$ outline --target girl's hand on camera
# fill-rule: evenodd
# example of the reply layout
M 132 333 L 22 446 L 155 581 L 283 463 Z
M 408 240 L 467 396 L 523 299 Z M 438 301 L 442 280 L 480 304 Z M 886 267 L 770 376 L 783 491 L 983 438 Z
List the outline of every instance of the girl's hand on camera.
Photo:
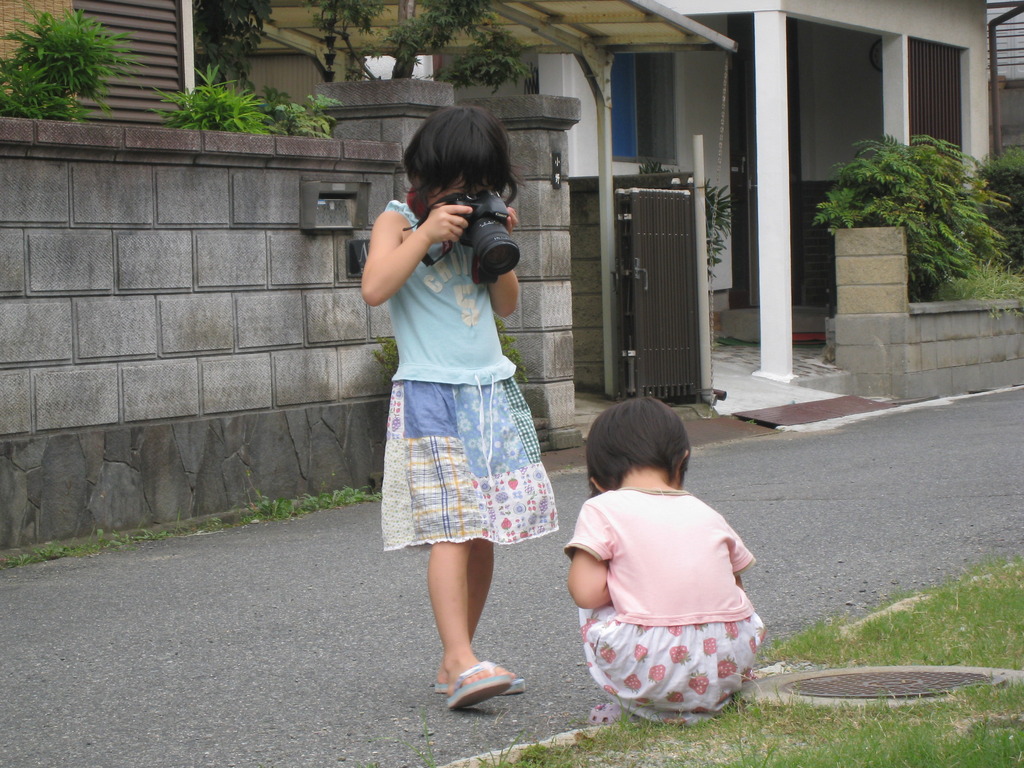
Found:
M 462 236 L 468 222 L 465 216 L 472 213 L 473 209 L 468 206 L 460 205 L 442 205 L 431 209 L 428 219 L 417 229 L 427 237 L 431 244 L 449 241 L 458 241 Z
M 509 216 L 505 221 L 505 226 L 509 234 L 512 234 L 513 230 L 518 226 L 519 222 L 517 211 L 513 207 L 509 206 L 507 208 Z

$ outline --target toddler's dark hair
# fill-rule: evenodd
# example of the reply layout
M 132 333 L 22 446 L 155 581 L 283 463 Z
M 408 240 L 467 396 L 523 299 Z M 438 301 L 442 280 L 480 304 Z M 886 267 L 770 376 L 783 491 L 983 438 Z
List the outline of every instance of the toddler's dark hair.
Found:
M 475 106 L 453 106 L 438 110 L 425 120 L 411 140 L 405 151 L 403 159 L 406 172 L 417 186 L 419 194 L 458 186 L 468 192 L 474 192 L 484 189 L 495 191 L 509 202 L 517 195 L 518 179 L 511 163 L 508 134 L 502 123 L 488 110 Z
M 590 428 L 586 443 L 586 457 L 588 476 L 607 491 L 622 487 L 623 478 L 633 468 L 652 468 L 665 470 L 671 483 L 681 487 L 688 460 L 690 445 L 683 421 L 674 411 L 661 401 L 649 397 L 626 400 L 611 407 L 599 415 Z

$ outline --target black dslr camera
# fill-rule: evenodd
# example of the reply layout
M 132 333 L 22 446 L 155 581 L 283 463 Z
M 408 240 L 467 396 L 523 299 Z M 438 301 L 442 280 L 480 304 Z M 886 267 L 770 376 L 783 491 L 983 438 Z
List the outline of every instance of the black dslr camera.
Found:
M 493 283 L 502 275 L 514 269 L 520 258 L 519 248 L 508 233 L 505 223 L 510 215 L 502 198 L 492 191 L 485 190 L 474 194 L 456 193 L 441 199 L 435 204 L 453 204 L 471 207 L 474 211 L 464 216 L 469 223 L 459 241 L 473 250 L 472 275 L 474 283 Z M 429 266 L 441 258 L 429 255 L 423 259 Z

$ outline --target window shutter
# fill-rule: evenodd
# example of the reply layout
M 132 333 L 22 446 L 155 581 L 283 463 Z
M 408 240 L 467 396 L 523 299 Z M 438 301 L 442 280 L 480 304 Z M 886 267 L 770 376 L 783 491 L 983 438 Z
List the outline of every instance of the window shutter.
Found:
M 106 102 L 112 112 L 106 114 L 97 109 L 90 118 L 123 123 L 160 123 L 161 118 L 150 110 L 157 108 L 168 108 L 154 89 L 173 92 L 184 88 L 182 25 L 178 0 L 133 0 L 129 3 L 115 0 L 74 0 L 74 10 L 81 10 L 104 25 L 110 31 L 130 34 L 130 47 L 139 57 L 139 63 L 134 74 L 127 78 L 112 80 Z
M 911 38 L 909 42 L 909 65 L 910 129 L 911 135 L 926 135 L 947 141 L 962 148 L 961 73 L 960 66 L 961 50 L 951 46 Z

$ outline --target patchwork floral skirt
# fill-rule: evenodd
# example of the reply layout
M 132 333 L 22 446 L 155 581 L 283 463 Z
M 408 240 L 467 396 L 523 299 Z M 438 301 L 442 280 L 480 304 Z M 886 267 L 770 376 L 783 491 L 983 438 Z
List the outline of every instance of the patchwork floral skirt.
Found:
M 745 680 L 751 679 L 755 657 L 765 635 L 764 625 L 756 612 L 742 621 L 696 625 L 647 627 L 618 621 L 612 605 L 596 610 L 580 610 L 581 631 L 587 665 L 594 680 L 626 712 L 648 719 L 691 724 L 718 714 Z
M 511 379 L 484 385 L 454 385 L 402 380 L 393 384 L 387 432 L 382 500 L 382 528 L 385 550 L 446 541 L 457 542 L 480 538 L 506 545 L 557 531 L 557 515 L 550 482 L 541 461 L 538 441 L 530 411 L 517 385 Z

